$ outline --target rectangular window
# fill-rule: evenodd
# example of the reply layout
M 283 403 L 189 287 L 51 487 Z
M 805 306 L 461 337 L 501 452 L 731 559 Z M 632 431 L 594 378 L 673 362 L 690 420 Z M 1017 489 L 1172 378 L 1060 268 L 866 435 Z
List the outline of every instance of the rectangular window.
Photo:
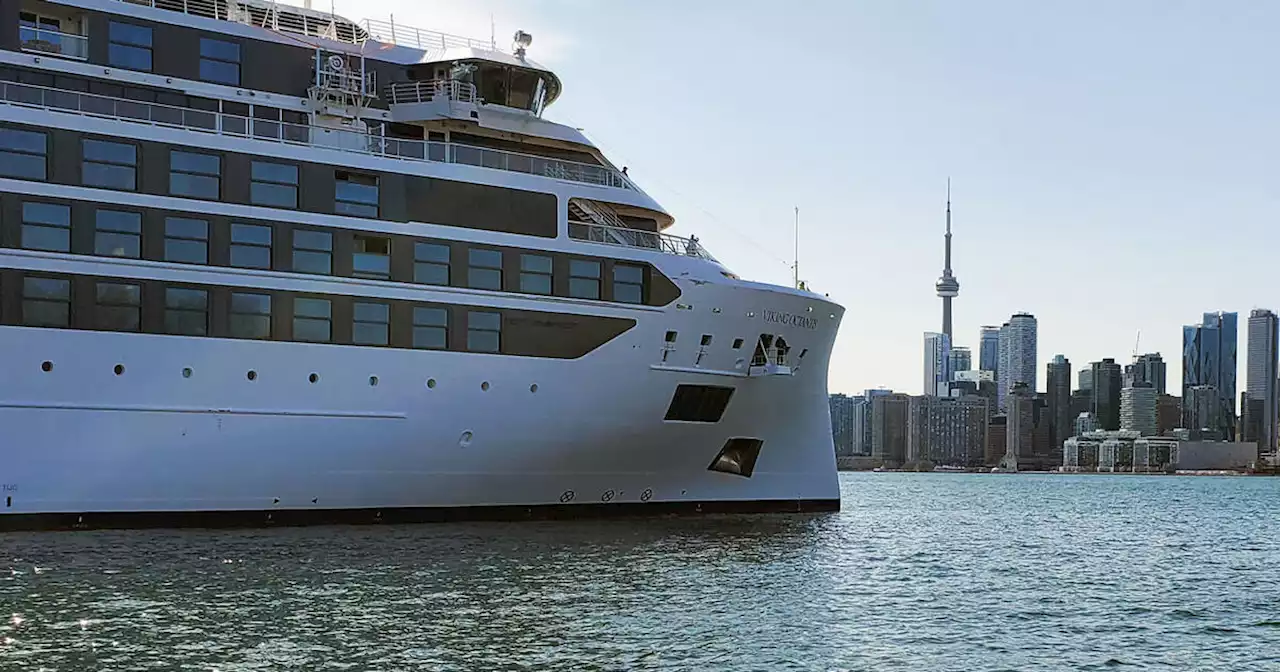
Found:
M 230 303 L 230 335 L 235 338 L 257 339 L 266 340 L 272 337 L 272 298 L 268 295 L 249 293 L 232 293 Z
M 200 52 L 199 75 L 201 80 L 233 86 L 240 86 L 240 45 L 234 43 L 205 38 L 200 38 Z
M 297 272 L 326 275 L 332 274 L 332 234 L 319 231 L 296 229 L 293 233 L 293 270 Z
M 285 208 L 297 208 L 298 174 L 298 166 L 257 161 L 252 161 L 251 167 L 250 202 L 256 205 Z
M 96 286 L 95 311 L 93 326 L 96 329 L 118 331 L 136 331 L 140 330 L 141 314 L 141 289 L 139 285 L 107 282 L 98 282 Z
M 142 217 L 140 213 L 99 209 L 95 214 L 95 236 L 94 255 L 133 258 L 140 258 L 140 242 Z
M 420 242 L 415 244 L 414 282 L 423 284 L 444 285 L 450 285 L 450 248 L 446 245 Z
M 615 263 L 613 270 L 613 297 L 615 301 L 627 303 L 640 304 L 644 303 L 644 267 L 619 263 Z
M 474 288 L 497 290 L 502 290 L 502 252 L 494 250 L 473 249 L 469 251 L 469 265 L 468 286 Z
M 71 284 L 69 280 L 37 277 L 26 277 L 23 282 L 22 325 L 33 326 L 70 328 Z
M 364 175 L 342 171 L 336 171 L 335 202 L 335 213 L 361 217 L 378 218 L 379 190 L 377 177 Z
M 389 341 L 390 314 L 388 305 L 380 303 L 356 302 L 353 306 L 353 323 L 352 340 L 355 345 L 388 345 Z
M 468 350 L 475 352 L 499 352 L 501 341 L 501 313 L 491 312 L 469 311 L 467 324 Z
M 7 177 L 41 180 L 47 179 L 46 165 L 47 149 L 47 138 L 46 133 L 5 128 L 0 128 L 0 176 Z
M 70 252 L 70 239 L 71 215 L 69 206 L 56 204 L 29 202 L 24 202 L 22 212 L 21 247 L 27 249 L 61 252 Z
M 413 347 L 420 349 L 446 349 L 448 344 L 448 311 L 444 308 L 416 307 L 413 310 Z
M 331 303 L 328 299 L 298 298 L 294 300 L 293 340 L 311 342 L 330 342 L 332 333 L 331 326 L 332 312 Z
M 141 71 L 152 71 L 152 28 L 125 23 L 110 21 L 109 26 L 109 37 L 108 62 L 110 66 Z
M 137 146 L 130 144 L 88 139 L 83 139 L 82 185 L 93 186 L 115 189 L 136 190 L 136 176 Z
M 520 292 L 548 295 L 552 294 L 552 259 L 546 256 L 527 254 L 521 254 Z
M 357 234 L 354 236 L 353 259 L 353 277 L 380 279 L 390 279 L 390 242 L 389 238 Z
M 203 336 L 208 333 L 208 292 L 204 290 L 169 287 L 165 289 L 165 311 L 164 320 L 166 333 L 180 335 Z
M 271 261 L 272 255 L 272 231 L 271 226 L 231 223 L 230 265 L 234 267 L 268 269 L 272 267 Z
M 593 299 L 600 299 L 600 287 L 601 265 L 598 261 L 570 260 L 569 295 L 576 298 Z
M 170 161 L 169 190 L 171 195 L 214 200 L 218 200 L 220 193 L 220 156 L 170 150 Z
M 203 220 L 175 217 L 166 217 L 165 222 L 165 242 L 164 261 L 196 264 L 208 264 L 208 222 Z

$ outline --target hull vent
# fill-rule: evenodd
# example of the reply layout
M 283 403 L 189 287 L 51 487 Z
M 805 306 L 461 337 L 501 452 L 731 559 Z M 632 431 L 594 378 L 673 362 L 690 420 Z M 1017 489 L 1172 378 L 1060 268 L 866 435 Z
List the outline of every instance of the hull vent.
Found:
M 732 474 L 750 478 L 753 472 L 763 441 L 759 439 L 747 438 L 730 438 L 725 445 L 709 466 L 708 470 Z
M 734 392 L 734 388 L 726 387 L 682 384 L 677 387 L 665 416 L 665 420 L 710 423 L 715 423 L 720 421 Z

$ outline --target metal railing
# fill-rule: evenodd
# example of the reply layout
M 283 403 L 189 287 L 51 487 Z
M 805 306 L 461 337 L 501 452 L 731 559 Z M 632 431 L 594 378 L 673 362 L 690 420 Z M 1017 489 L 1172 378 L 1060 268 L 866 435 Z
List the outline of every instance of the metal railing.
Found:
M 0 82 L 0 103 L 219 134 L 253 138 L 407 160 L 443 162 L 537 175 L 575 182 L 635 190 L 634 185 L 618 171 L 601 166 L 452 143 L 393 138 L 356 131 L 295 124 L 124 99 L 12 82 Z
M 20 26 L 20 44 L 23 51 L 35 52 L 58 55 L 77 60 L 87 60 L 88 54 L 88 41 L 87 37 L 44 28 Z
M 367 37 L 366 32 L 356 24 L 340 18 L 269 0 L 118 0 L 132 4 L 210 18 L 219 19 L 266 28 L 279 32 L 296 34 L 333 40 L 351 44 L 362 44 Z
M 456 48 L 469 48 L 490 51 L 497 51 L 496 44 L 492 41 L 484 41 L 455 35 L 396 24 L 394 20 L 384 21 L 366 19 L 358 24 L 367 34 L 369 38 L 381 42 L 422 49 L 435 48 L 441 49 Z
M 669 254 L 694 257 L 711 261 L 715 261 L 714 257 L 694 238 L 684 238 L 668 234 L 634 229 L 608 226 L 589 222 L 569 221 L 569 238 L 624 247 L 642 248 Z
M 440 97 L 457 102 L 474 103 L 477 99 L 475 86 L 470 83 L 453 80 L 432 80 L 426 81 L 392 83 L 385 88 L 386 95 L 390 103 L 417 103 L 428 102 Z

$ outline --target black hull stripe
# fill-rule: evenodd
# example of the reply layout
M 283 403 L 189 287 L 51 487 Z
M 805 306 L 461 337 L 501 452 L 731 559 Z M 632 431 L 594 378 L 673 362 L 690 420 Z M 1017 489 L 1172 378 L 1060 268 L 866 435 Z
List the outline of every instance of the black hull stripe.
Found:
M 333 509 L 284 509 L 241 511 L 86 512 L 82 513 L 0 513 L 0 532 L 47 530 L 180 528 L 237 528 L 420 523 L 474 521 L 559 520 L 710 514 L 834 512 L 840 509 L 840 499 L 564 504 L 526 506 L 496 506 Z

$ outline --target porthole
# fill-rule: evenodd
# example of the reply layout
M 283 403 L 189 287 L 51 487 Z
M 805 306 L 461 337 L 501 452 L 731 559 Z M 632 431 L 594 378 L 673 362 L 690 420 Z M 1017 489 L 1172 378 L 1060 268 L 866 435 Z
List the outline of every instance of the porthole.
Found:
M 257 378 L 257 372 L 253 370 L 249 370 L 246 375 L 249 381 L 255 381 Z
M 50 361 L 44 361 L 41 365 L 41 370 L 44 372 L 51 372 L 53 368 L 53 363 Z
M 121 364 L 115 365 L 113 370 L 115 375 L 119 376 L 123 374 L 126 368 Z
M 713 336 L 709 334 L 702 334 L 700 344 L 703 347 L 707 347 L 711 345 L 713 340 Z
M 529 389 L 531 393 L 536 393 L 538 390 L 538 386 L 535 382 L 534 384 L 531 384 Z
M 482 391 L 488 391 L 490 388 L 490 383 L 487 381 L 483 381 L 480 386 Z
M 318 382 L 319 378 L 318 373 L 311 373 L 308 378 L 309 382 L 313 384 Z
M 672 343 L 676 342 L 678 334 L 676 331 L 667 331 L 665 335 L 665 341 L 668 343 Z
M 369 385 L 372 386 L 377 386 L 379 382 L 379 380 L 377 376 L 370 376 L 369 381 Z
M 189 378 L 193 375 L 193 370 L 189 367 L 187 367 L 182 370 L 182 374 L 183 378 Z
M 426 387 L 430 389 L 434 389 L 437 384 L 436 379 L 432 378 L 426 381 Z

